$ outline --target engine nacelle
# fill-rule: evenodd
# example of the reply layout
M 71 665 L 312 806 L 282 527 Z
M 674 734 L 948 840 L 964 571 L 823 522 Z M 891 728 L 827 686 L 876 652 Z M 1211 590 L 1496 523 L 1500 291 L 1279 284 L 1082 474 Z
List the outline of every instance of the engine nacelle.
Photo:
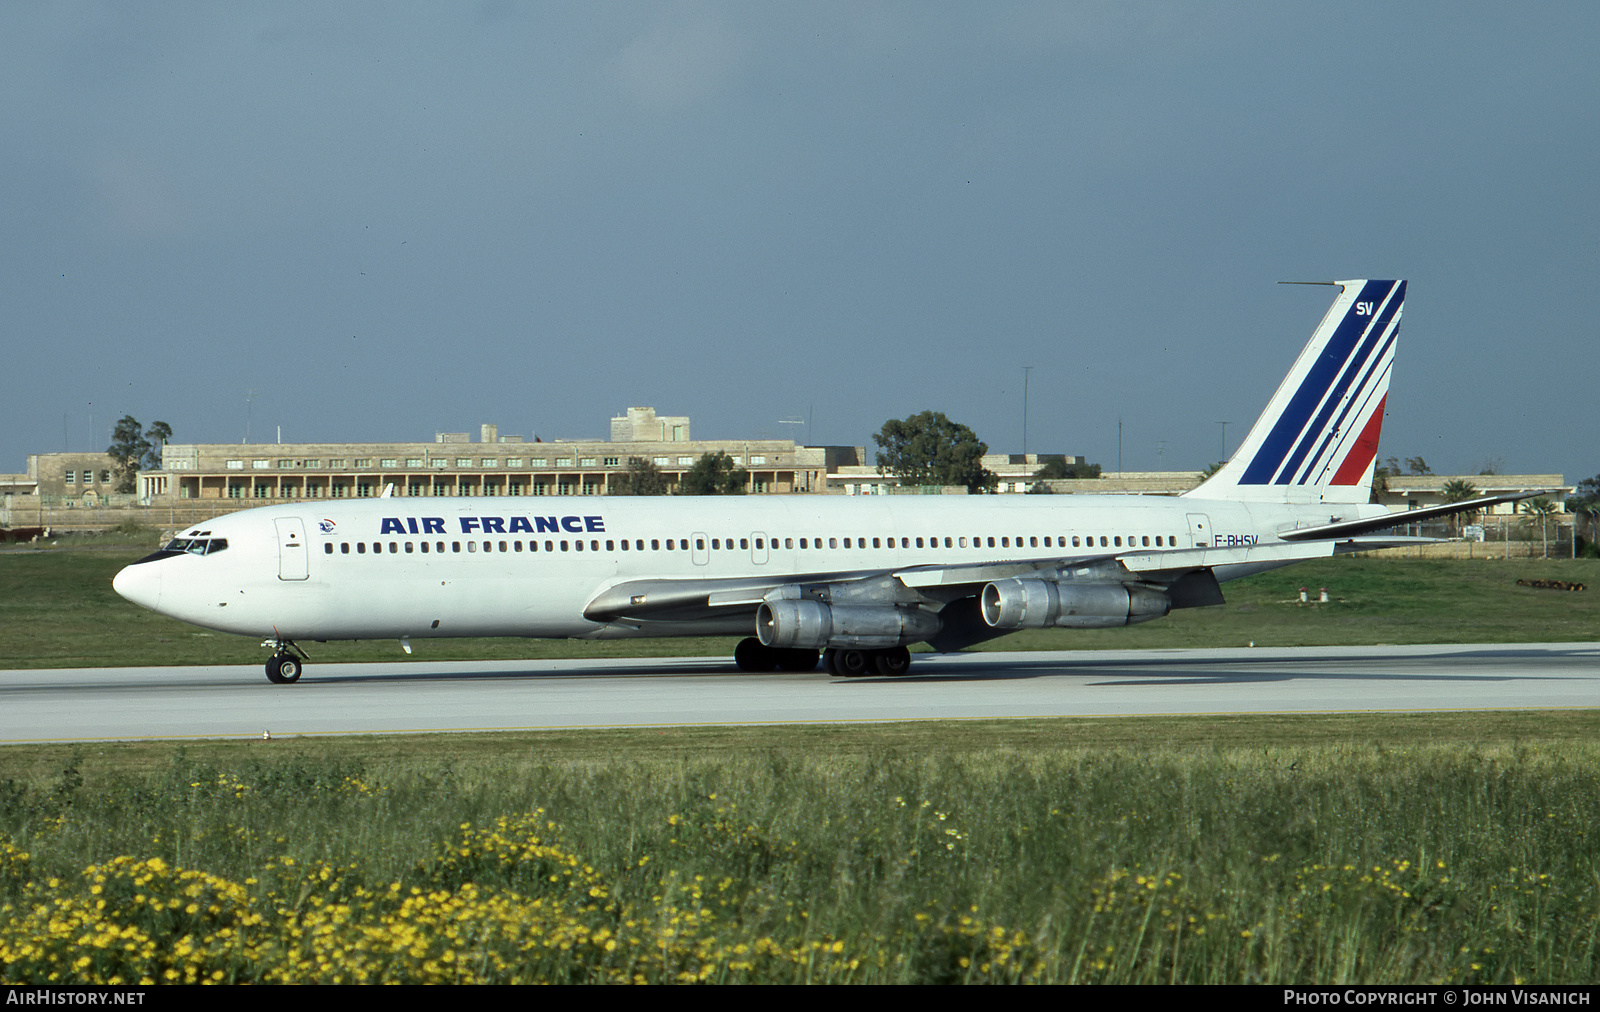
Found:
M 1007 579 L 986 584 L 981 594 L 981 610 L 986 623 L 993 628 L 1010 629 L 1057 627 L 1076 628 L 1102 628 L 1129 625 L 1165 616 L 1171 609 L 1171 600 L 1162 591 L 1117 583 L 1094 583 L 1078 584 L 1036 579 Z
M 941 625 L 938 616 L 913 608 L 881 606 L 829 605 L 812 599 L 764 601 L 757 610 L 756 632 L 760 642 L 767 647 L 813 649 L 833 647 L 850 647 L 872 649 L 908 645 L 936 635 Z

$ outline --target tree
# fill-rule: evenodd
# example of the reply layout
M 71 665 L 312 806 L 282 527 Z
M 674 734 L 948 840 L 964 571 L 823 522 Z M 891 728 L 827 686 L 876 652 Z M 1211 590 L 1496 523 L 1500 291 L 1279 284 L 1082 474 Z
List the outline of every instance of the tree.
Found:
M 745 495 L 749 475 L 745 468 L 735 466 L 732 458 L 723 451 L 703 454 L 683 476 L 679 483 L 678 493 L 688 495 Z
M 1043 464 L 1033 477 L 1038 480 L 1075 479 L 1085 479 L 1100 478 L 1102 474 L 1101 464 L 1079 463 L 1068 464 L 1064 459 L 1050 459 Z
M 1385 467 L 1389 475 L 1425 476 L 1433 473 L 1431 468 L 1422 457 L 1406 458 L 1403 467 L 1398 457 L 1389 457 L 1385 462 Z
M 1522 502 L 1522 508 L 1525 513 L 1539 518 L 1543 546 L 1542 551 L 1542 556 L 1548 558 L 1548 534 L 1547 527 L 1549 518 L 1558 511 L 1558 504 L 1544 496 L 1540 496 Z
M 653 461 L 639 457 L 629 457 L 627 472 L 616 477 L 611 486 L 610 494 L 627 495 L 667 495 L 671 490 L 670 482 Z
M 1374 472 L 1371 493 L 1369 497 L 1369 502 L 1376 503 L 1381 502 L 1381 497 L 1389 492 L 1388 479 L 1395 473 L 1389 465 L 1396 462 L 1391 457 L 1389 462 L 1378 465 L 1374 468 Z
M 972 493 L 993 491 L 998 481 L 998 476 L 982 467 L 982 458 L 988 448 L 970 428 L 950 420 L 940 412 L 927 411 L 901 420 L 888 420 L 873 438 L 881 450 L 875 455 L 879 474 L 892 474 L 908 485 L 962 485 Z
M 144 437 L 139 422 L 130 415 L 124 417 L 115 424 L 112 442 L 105 452 L 113 459 L 113 469 L 116 476 L 115 492 L 130 493 L 136 491 L 136 479 L 143 460 L 152 448 L 151 442 Z
M 1566 504 L 1568 511 L 1587 519 L 1588 537 L 1579 545 L 1579 553 L 1586 555 L 1600 555 L 1596 548 L 1600 543 L 1600 474 L 1594 477 L 1582 480 L 1577 485 L 1575 495 L 1567 499 Z
M 1202 472 L 1201 477 L 1202 481 L 1208 480 L 1220 471 L 1225 465 L 1226 461 L 1219 461 L 1210 465 Z
M 161 453 L 164 446 L 172 437 L 172 429 L 168 424 L 162 421 L 155 421 L 144 431 L 144 438 L 153 443 L 153 448 L 146 453 L 144 466 L 149 469 L 158 469 L 162 466 Z
M 1479 492 L 1472 483 L 1463 479 L 1453 479 L 1443 484 L 1441 491 L 1441 497 L 1445 503 L 1457 503 L 1469 500 L 1477 496 Z M 1461 525 L 1475 517 L 1475 511 L 1452 515 L 1451 521 L 1452 528 L 1459 532 Z

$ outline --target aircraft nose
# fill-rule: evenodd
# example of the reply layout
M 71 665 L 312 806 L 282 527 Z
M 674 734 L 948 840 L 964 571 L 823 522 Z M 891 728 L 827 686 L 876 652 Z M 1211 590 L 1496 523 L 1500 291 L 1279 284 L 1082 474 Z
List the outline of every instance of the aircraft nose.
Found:
M 152 610 L 157 610 L 161 596 L 163 567 L 159 564 L 135 563 L 124 568 L 114 577 L 113 588 L 121 596 L 131 602 Z

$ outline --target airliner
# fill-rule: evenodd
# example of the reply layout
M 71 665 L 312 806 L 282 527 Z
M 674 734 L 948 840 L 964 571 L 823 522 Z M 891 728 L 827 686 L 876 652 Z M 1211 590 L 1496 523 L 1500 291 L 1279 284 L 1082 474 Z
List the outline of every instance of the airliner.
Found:
M 742 636 L 733 659 L 745 671 L 811 671 L 820 663 L 834 676 L 904 675 L 915 644 L 952 652 L 1023 628 L 1112 628 L 1157 619 L 1176 609 L 1222 604 L 1221 583 L 1299 561 L 1425 540 L 1384 534 L 1398 518 L 1369 500 L 1406 284 L 1399 280 L 1338 281 L 1336 299 L 1238 450 L 1215 474 L 1184 496 L 1089 495 L 442 498 L 398 497 L 284 504 L 227 514 L 178 533 L 164 548 L 122 569 L 113 582 L 119 595 L 144 607 L 209 629 L 263 637 L 270 682 L 295 683 L 308 657 L 300 642 L 366 639 L 410 640 L 451 637 L 625 638 L 700 635 Z M 1521 497 L 1487 497 L 1406 512 L 1405 523 Z

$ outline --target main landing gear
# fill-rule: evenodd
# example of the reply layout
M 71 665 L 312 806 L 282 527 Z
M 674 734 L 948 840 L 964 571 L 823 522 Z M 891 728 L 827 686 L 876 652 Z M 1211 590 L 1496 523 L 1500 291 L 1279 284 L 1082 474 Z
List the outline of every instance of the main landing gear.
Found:
M 299 680 L 303 672 L 303 661 L 309 658 L 292 640 L 267 640 L 261 645 L 273 647 L 275 652 L 265 665 L 266 678 L 274 684 L 291 684 Z
M 901 676 L 908 672 L 911 654 L 905 646 L 883 649 L 830 648 L 820 653 L 821 664 L 831 675 L 851 677 L 871 675 Z M 818 665 L 819 651 L 811 649 L 792 649 L 767 647 L 754 637 L 741 640 L 735 649 L 734 660 L 740 671 L 769 672 L 776 670 L 799 672 L 813 671 Z
M 890 648 L 867 650 L 851 648 L 830 648 L 823 652 L 823 665 L 829 673 L 836 676 L 855 677 L 870 675 L 902 676 L 909 672 L 910 656 L 907 646 L 899 646 Z

